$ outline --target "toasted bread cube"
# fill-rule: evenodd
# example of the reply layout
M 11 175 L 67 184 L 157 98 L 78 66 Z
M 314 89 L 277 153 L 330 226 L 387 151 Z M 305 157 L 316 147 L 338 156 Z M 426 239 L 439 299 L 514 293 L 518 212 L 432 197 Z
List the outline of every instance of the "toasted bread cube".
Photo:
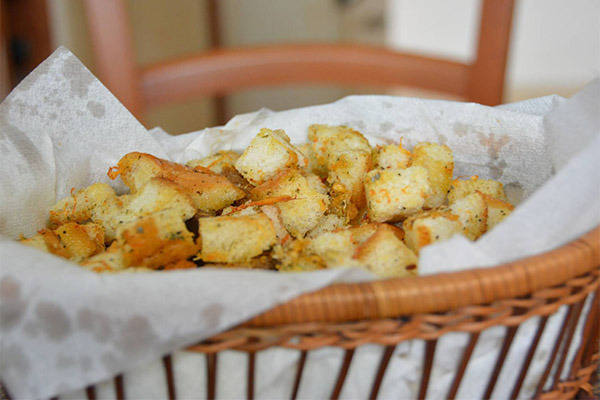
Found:
M 294 169 L 290 169 L 282 171 L 270 180 L 261 185 L 256 187 L 250 194 L 253 200 L 262 200 L 275 197 L 286 196 L 293 198 L 291 201 L 280 202 L 275 204 L 280 210 L 280 215 L 284 225 L 293 237 L 302 237 L 317 224 L 320 219 L 325 213 L 329 204 L 329 197 L 313 189 L 309 181 L 301 171 Z
M 346 222 L 344 218 L 334 214 L 327 214 L 322 217 L 318 222 L 316 226 L 307 233 L 307 237 L 315 237 L 322 233 L 337 230 L 342 228 L 346 226 Z
M 316 165 L 313 170 L 318 175 L 326 178 L 329 167 L 330 154 L 336 154 L 343 153 L 354 150 L 362 150 L 370 153 L 372 150 L 367 139 L 359 132 L 344 126 L 332 126 L 316 124 L 309 127 L 308 137 L 314 152 Z
M 410 166 L 411 156 L 411 152 L 401 146 L 403 144 L 396 145 L 391 143 L 390 145 L 378 146 L 374 158 L 374 163 L 376 168 L 381 169 L 404 169 Z
M 173 182 L 182 187 L 189 196 L 196 208 L 202 211 L 213 212 L 221 209 L 244 197 L 244 191 L 232 184 L 226 177 L 216 174 L 205 168 L 199 166 L 194 169 L 158 158 L 148 154 L 134 152 L 124 156 L 118 163 L 118 170 L 124 183 L 128 186 L 133 195 L 139 190 L 150 180 L 154 178 L 162 178 Z
M 199 219 L 199 231 L 202 242 L 202 248 L 200 256 L 205 262 L 224 262 L 228 263 L 245 262 L 271 248 L 277 241 L 275 230 L 271 221 L 266 215 L 260 213 L 252 215 L 237 217 L 215 217 Z
M 420 211 L 425 206 L 425 201 L 432 193 L 428 172 L 424 167 L 417 166 L 404 169 L 397 169 L 373 170 L 366 175 L 364 182 L 366 194 L 368 215 L 371 221 L 380 222 L 401 220 Z
M 95 272 L 118 272 L 123 270 L 127 267 L 124 262 L 123 253 L 117 244 L 118 243 L 114 243 L 105 251 L 94 255 L 81 263 L 82 267 Z
M 345 186 L 351 192 L 350 199 L 358 209 L 365 207 L 365 194 L 363 181 L 367 172 L 371 170 L 372 166 L 371 152 L 363 150 L 350 150 L 342 153 L 330 153 L 328 160 L 328 182 L 331 184 L 339 183 Z
M 200 159 L 190 160 L 185 164 L 192 169 L 199 166 L 206 168 L 211 171 L 218 174 L 222 173 L 224 167 L 234 167 L 235 163 L 240 156 L 238 153 L 228 150 L 230 151 L 220 151 L 210 156 Z
M 483 196 L 480 192 L 476 192 L 456 201 L 449 206 L 449 211 L 458 216 L 458 219 L 463 228 L 463 234 L 468 238 L 474 241 L 487 231 L 488 208 Z
M 107 209 L 104 213 L 93 216 L 94 222 L 100 223 L 105 229 L 106 238 L 110 240 L 114 239 L 116 230 L 122 225 L 140 218 L 163 210 L 170 209 L 176 212 L 182 220 L 186 220 L 194 216 L 195 210 L 190 198 L 185 191 L 179 186 L 170 181 L 160 178 L 152 178 L 133 195 L 124 195 L 119 197 L 120 205 L 111 209 Z
M 132 152 L 122 157 L 119 161 L 117 167 L 117 174 L 120 175 L 123 182 L 130 190 L 133 195 L 151 179 L 156 177 L 170 179 L 175 172 L 180 171 L 185 171 L 187 168 L 182 165 L 165 160 L 146 153 Z M 111 173 L 109 170 L 109 177 Z M 110 177 L 117 177 L 115 175 Z
M 193 256 L 199 251 L 199 246 L 195 243 L 193 234 L 189 232 L 179 211 L 174 209 L 169 209 L 148 215 L 118 227 L 116 242 L 123 255 L 123 265 L 128 266 L 144 266 L 152 269 L 156 269 Z
M 306 159 L 306 170 L 316 175 L 318 171 L 318 166 L 316 156 L 311 143 L 306 143 L 298 146 L 297 145 L 297 149 L 303 154 Z
M 59 201 L 54 205 L 50 211 L 50 221 L 52 225 L 58 226 L 70 222 L 77 222 L 82 223 L 92 219 L 93 214 L 97 212 L 108 204 L 114 204 L 117 196 L 113 188 L 104 183 L 96 183 L 88 187 L 75 193 L 70 196 Z
M 245 192 L 231 183 L 228 179 L 223 176 L 197 171 L 187 171 L 176 175 L 172 181 L 183 188 L 190 197 L 195 207 L 199 210 L 206 212 L 214 212 L 220 210 L 236 201 L 241 199 L 246 196 Z
M 508 202 L 500 200 L 482 193 L 480 192 L 476 192 L 481 194 L 487 206 L 487 224 L 486 231 L 491 229 L 498 224 L 505 218 L 514 210 L 514 206 Z
M 317 254 L 311 253 L 307 250 L 310 240 L 306 239 L 298 239 L 296 240 L 289 241 L 283 245 L 276 245 L 273 249 L 272 255 L 275 262 L 275 266 L 277 270 L 287 272 L 295 272 L 310 271 L 328 268 L 325 260 Z
M 283 169 L 288 168 L 304 167 L 308 165 L 308 161 L 301 152 L 292 145 L 288 136 L 283 130 L 272 130 L 263 128 L 251 142 L 244 152 L 238 159 L 235 164 L 236 169 L 251 183 L 255 185 L 261 184 L 274 176 Z
M 59 238 L 63 244 L 69 259 L 75 262 L 79 262 L 99 252 L 104 250 L 104 229 L 100 225 L 93 223 L 82 225 L 72 222 L 60 226 L 55 231 Z
M 432 210 L 410 217 L 403 222 L 403 229 L 405 233 L 405 241 L 409 248 L 413 250 L 416 254 L 419 254 L 420 249 L 430 244 L 440 241 L 448 239 L 455 234 L 462 232 L 462 227 L 457 216 L 449 212 L 444 212 Z
M 65 246 L 61 241 L 57 234 L 51 229 L 42 229 L 35 235 L 33 237 L 21 240 L 20 243 L 37 249 L 42 251 L 56 255 L 63 258 L 68 258 L 69 256 L 66 250 Z
M 413 276 L 417 274 L 417 267 L 418 259 L 415 253 L 410 249 L 399 239 L 394 231 L 387 226 L 382 226 L 362 244 L 356 249 L 355 256 L 356 260 L 366 265 L 369 270 L 379 277 L 384 278 Z
M 273 205 L 265 205 L 259 207 L 260 211 L 266 215 L 270 219 L 273 224 L 277 238 L 279 243 L 283 244 L 290 240 L 291 236 L 285 227 L 281 218 L 281 214 L 279 208 Z
M 429 173 L 429 180 L 433 194 L 425 200 L 425 208 L 435 208 L 441 206 L 445 203 L 447 194 L 452 180 L 454 165 L 453 154 L 448 146 L 431 143 L 423 142 L 418 144 L 413 148 L 412 155 L 411 166 L 420 166 L 426 168 Z
M 473 193 L 477 190 L 484 194 L 506 202 L 507 200 L 503 185 L 501 182 L 493 180 L 479 179 L 476 175 L 467 180 L 454 179 L 451 183 L 448 194 L 448 202 L 451 204 L 455 202 L 459 199 L 463 198 Z

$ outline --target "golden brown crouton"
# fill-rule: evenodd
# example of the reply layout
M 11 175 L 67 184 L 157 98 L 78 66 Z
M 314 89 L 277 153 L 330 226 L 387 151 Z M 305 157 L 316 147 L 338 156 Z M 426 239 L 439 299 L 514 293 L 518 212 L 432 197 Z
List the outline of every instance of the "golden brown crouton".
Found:
M 200 256 L 205 262 L 223 262 L 228 263 L 245 262 L 271 248 L 277 241 L 275 230 L 269 218 L 260 212 L 259 214 L 236 217 L 216 217 L 199 219 L 199 231 L 202 242 L 202 248 Z
M 274 176 L 283 169 L 288 168 L 304 167 L 308 165 L 308 159 L 297 149 L 290 143 L 290 139 L 283 130 L 272 130 L 264 128 L 254 138 L 244 152 L 238 159 L 235 164 L 236 169 L 251 183 L 255 185 L 261 184 Z
M 123 256 L 123 265 L 128 266 L 143 266 L 154 269 L 171 264 L 180 260 L 184 260 L 196 254 L 199 250 L 199 245 L 195 243 L 192 233 L 188 231 L 182 218 L 177 210 L 170 209 L 145 216 L 134 221 L 123 225 L 118 228 L 116 242 Z
M 50 211 L 50 221 L 52 225 L 58 226 L 70 222 L 77 222 L 82 223 L 91 219 L 93 214 L 99 212 L 100 208 L 111 206 L 115 203 L 117 197 L 113 188 L 104 183 L 95 183 L 57 202 Z
M 514 206 L 508 202 L 500 200 L 482 193 L 480 192 L 476 192 L 481 194 L 487 206 L 487 230 L 491 229 L 498 224 L 505 218 L 514 210 Z
M 224 167 L 234 167 L 236 160 L 241 156 L 237 153 L 229 150 L 230 151 L 220 151 L 210 156 L 200 159 L 190 160 L 185 164 L 192 169 L 199 166 L 206 168 L 211 171 L 218 174 L 222 173 Z
M 81 263 L 82 267 L 95 272 L 118 272 L 126 268 L 123 258 L 123 254 L 117 243 L 115 242 L 104 252 L 94 255 Z
M 398 145 L 393 144 L 382 146 L 378 146 L 374 158 L 375 167 L 379 169 L 404 169 L 410 166 L 411 152 L 402 147 L 401 143 Z
M 35 235 L 33 237 L 21 240 L 20 243 L 37 249 L 42 251 L 56 255 L 63 258 L 68 258 L 68 254 L 65 248 L 65 246 L 61 241 L 57 234 L 53 230 L 49 229 L 42 229 Z
M 458 219 L 462 226 L 464 235 L 471 240 L 475 240 L 487 231 L 488 208 L 482 194 L 480 192 L 476 192 L 461 199 L 457 200 L 449 206 L 448 211 L 449 211 L 458 216 Z
M 366 194 L 368 215 L 371 220 L 376 222 L 395 221 L 401 220 L 420 211 L 425 206 L 425 200 L 432 194 L 429 179 L 429 175 L 426 169 L 419 166 L 402 169 L 373 170 L 366 175 L 364 182 Z
M 116 230 L 122 225 L 148 215 L 164 210 L 169 209 L 175 211 L 183 221 L 192 217 L 195 213 L 195 209 L 190 198 L 184 190 L 178 185 L 165 179 L 159 178 L 152 178 L 133 195 L 124 195 L 119 197 L 120 206 L 105 210 L 101 213 L 94 214 L 93 218 L 94 222 L 100 223 L 105 229 L 106 238 L 110 240 L 114 239 Z
M 421 213 L 414 216 L 410 217 L 403 222 L 403 229 L 405 233 L 405 241 L 409 248 L 413 250 L 416 254 L 419 254 L 420 249 L 430 244 L 440 241 L 448 239 L 457 233 L 462 233 L 462 227 L 457 216 L 449 212 L 443 212 L 434 210 Z
M 307 233 L 307 237 L 314 237 L 324 232 L 332 231 L 346 227 L 346 222 L 344 218 L 334 214 L 329 214 L 323 216 L 318 222 L 316 226 Z
M 90 223 L 83 225 L 72 222 L 62 225 L 55 230 L 56 233 L 63 244 L 69 259 L 75 262 L 79 262 L 99 252 L 104 250 L 104 230 L 102 226 L 94 223 Z
M 448 146 L 431 143 L 423 142 L 416 145 L 412 151 L 412 155 L 411 166 L 420 166 L 426 168 L 429 174 L 429 181 L 433 193 L 425 201 L 425 208 L 434 208 L 443 205 L 452 180 L 454 165 L 453 156 L 452 152 Z
M 330 153 L 328 156 L 328 182 L 332 185 L 338 182 L 346 187 L 350 192 L 350 201 L 359 209 L 364 208 L 366 204 L 363 180 L 367 172 L 371 170 L 372 166 L 371 152 L 363 150 L 351 150 L 341 153 Z
M 330 155 L 343 153 L 354 150 L 362 150 L 370 153 L 372 150 L 367 139 L 359 132 L 344 126 L 332 126 L 316 124 L 309 127 L 308 138 L 312 146 L 315 157 L 314 159 L 316 164 L 313 172 L 322 177 L 326 177 L 329 167 Z
M 252 200 L 261 200 L 275 197 L 288 196 L 294 200 L 282 202 L 274 204 L 279 208 L 282 221 L 287 229 L 294 238 L 302 237 L 317 224 L 320 219 L 325 213 L 329 204 L 329 197 L 320 193 L 312 188 L 309 181 L 300 170 L 293 169 L 290 169 L 282 171 L 268 181 L 261 185 L 256 187 L 251 193 Z
M 448 201 L 450 204 L 473 193 L 477 190 L 487 195 L 503 201 L 507 201 L 506 195 L 502 183 L 494 180 L 480 179 L 476 176 L 466 180 L 455 179 L 451 183 L 448 194 Z
M 380 228 L 356 249 L 354 258 L 358 261 L 366 265 L 369 270 L 379 277 L 386 278 L 412 276 L 417 274 L 417 267 L 418 259 L 415 253 L 405 245 L 389 227 L 384 225 Z
M 214 173 L 204 167 L 198 166 L 194 169 L 158 158 L 148 154 L 134 152 L 126 155 L 118 162 L 118 171 L 123 181 L 130 189 L 133 195 L 139 190 L 152 178 L 162 178 L 170 181 L 182 187 L 189 196 L 197 209 L 207 212 L 213 212 L 221 209 L 244 197 L 244 191 L 235 186 L 225 177 Z

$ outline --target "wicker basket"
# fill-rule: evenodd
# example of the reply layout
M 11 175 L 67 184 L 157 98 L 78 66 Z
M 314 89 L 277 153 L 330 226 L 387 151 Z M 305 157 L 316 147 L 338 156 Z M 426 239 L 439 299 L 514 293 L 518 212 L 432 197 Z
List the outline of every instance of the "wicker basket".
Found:
M 540 340 L 549 319 L 561 308 L 566 309 L 544 371 L 537 383 L 534 397 L 553 399 L 573 398 L 578 395 L 590 394 L 598 366 L 599 306 L 598 295 L 600 264 L 600 226 L 577 240 L 547 253 L 489 269 L 482 269 L 415 278 L 382 280 L 370 283 L 336 284 L 316 292 L 304 295 L 258 316 L 244 324 L 187 349 L 205 354 L 204 391 L 196 397 L 219 398 L 217 379 L 217 362 L 226 350 L 236 350 L 246 353 L 245 380 L 242 384 L 248 398 L 254 397 L 256 384 L 255 359 L 261 351 L 275 347 L 295 349 L 300 353 L 293 382 L 288 395 L 294 399 L 306 373 L 305 365 L 311 351 L 330 346 L 344 349 L 340 369 L 331 373 L 335 376 L 334 385 L 322 397 L 339 398 L 357 348 L 366 344 L 377 344 L 383 347 L 369 392 L 369 398 L 376 398 L 395 349 L 402 342 L 417 339 L 424 340 L 423 365 L 417 398 L 425 398 L 431 382 L 430 375 L 438 341 L 444 335 L 454 332 L 466 332 L 469 339 L 457 364 L 456 372 L 445 398 L 455 398 L 475 347 L 483 330 L 497 326 L 507 327 L 489 381 L 485 382 L 484 399 L 492 395 L 519 326 L 534 316 L 539 321 L 529 340 L 529 349 L 522 354 L 523 361 L 510 392 L 512 398 L 518 397 Z M 178 393 L 172 355 L 162 359 L 166 390 L 169 397 L 175 399 Z M 127 375 L 114 378 L 113 383 L 117 398 L 127 398 Z M 582 333 L 579 347 L 572 349 L 576 328 Z M 86 389 L 88 398 L 97 398 L 95 386 Z M 567 354 L 571 348 L 575 355 L 568 360 Z

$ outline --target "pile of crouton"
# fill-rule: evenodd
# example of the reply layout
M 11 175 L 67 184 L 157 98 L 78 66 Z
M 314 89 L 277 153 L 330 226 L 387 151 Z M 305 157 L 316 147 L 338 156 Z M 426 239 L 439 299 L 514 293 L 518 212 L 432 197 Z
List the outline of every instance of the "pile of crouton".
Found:
M 61 200 L 51 209 L 48 227 L 22 243 L 73 261 L 90 270 L 98 272 L 146 271 L 209 267 L 235 267 L 303 271 L 347 266 L 364 267 L 379 277 L 404 277 L 418 274 L 418 254 L 423 247 L 459 233 L 474 241 L 501 221 L 514 209 L 505 196 L 502 182 L 477 178 L 453 179 L 454 162 L 452 151 L 446 146 L 433 143 L 419 143 L 410 151 L 400 144 L 372 147 L 361 133 L 344 126 L 311 125 L 308 131 L 308 143 L 295 146 L 283 130 L 262 129 L 242 154 L 227 150 L 183 165 L 138 152 L 128 153 L 107 174 L 113 179 L 120 178 L 131 192 L 119 196 L 109 184 L 96 183 Z

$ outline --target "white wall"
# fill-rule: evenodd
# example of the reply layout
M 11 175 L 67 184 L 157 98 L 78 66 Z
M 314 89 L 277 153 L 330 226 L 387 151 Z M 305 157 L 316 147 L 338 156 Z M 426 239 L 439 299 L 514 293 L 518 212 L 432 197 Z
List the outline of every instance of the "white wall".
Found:
M 511 45 L 508 62 L 505 101 L 513 101 L 550 94 L 557 94 L 567 97 L 572 95 L 594 78 L 600 76 L 600 0 L 516 0 Z M 387 39 L 389 45 L 396 48 L 427 53 L 443 54 L 455 60 L 468 61 L 474 57 L 480 5 L 479 0 L 388 0 Z

